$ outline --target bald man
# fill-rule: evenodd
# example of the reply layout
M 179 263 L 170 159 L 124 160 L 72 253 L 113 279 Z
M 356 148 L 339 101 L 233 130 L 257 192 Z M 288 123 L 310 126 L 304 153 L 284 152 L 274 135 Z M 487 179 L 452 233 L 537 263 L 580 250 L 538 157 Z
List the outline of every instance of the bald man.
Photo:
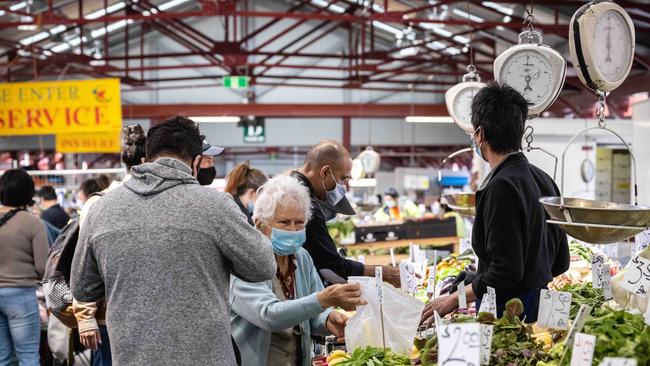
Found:
M 346 192 L 349 188 L 350 172 L 352 168 L 352 160 L 349 152 L 338 142 L 331 140 L 326 140 L 316 145 L 307 155 L 303 167 L 291 174 L 309 189 L 312 200 L 312 216 L 306 228 L 307 239 L 303 247 L 310 253 L 317 270 L 329 269 L 346 279 L 350 276 L 374 276 L 375 266 L 367 265 L 356 261 L 345 259 L 338 254 L 335 243 L 328 233 L 326 222 L 335 217 L 337 213 L 349 215 L 355 215 L 354 210 L 345 196 Z M 395 267 L 383 267 L 384 280 L 396 286 L 400 285 L 399 269 Z

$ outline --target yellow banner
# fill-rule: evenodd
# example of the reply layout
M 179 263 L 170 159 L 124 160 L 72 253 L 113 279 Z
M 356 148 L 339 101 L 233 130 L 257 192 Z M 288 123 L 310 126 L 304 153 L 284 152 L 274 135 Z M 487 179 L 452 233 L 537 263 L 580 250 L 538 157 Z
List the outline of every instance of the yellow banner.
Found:
M 15 135 L 28 135 L 74 133 L 104 131 L 119 131 L 122 126 L 122 120 L 119 79 L 93 79 L 91 80 L 76 80 L 40 82 L 0 83 L 0 136 Z
M 56 151 L 62 153 L 119 153 L 121 149 L 120 130 L 117 131 L 100 132 L 90 133 L 60 134 L 56 135 Z

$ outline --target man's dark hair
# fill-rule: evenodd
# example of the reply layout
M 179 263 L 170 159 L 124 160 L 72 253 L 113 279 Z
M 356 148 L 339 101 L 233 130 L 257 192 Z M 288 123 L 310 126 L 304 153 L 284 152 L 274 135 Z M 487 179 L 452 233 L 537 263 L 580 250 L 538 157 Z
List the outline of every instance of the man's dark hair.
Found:
M 35 189 L 33 180 L 29 174 L 23 169 L 11 169 L 4 172 L 4 173 L 0 178 L 0 203 L 3 205 L 13 207 L 23 207 L 33 204 L 33 198 L 35 194 Z
M 146 158 L 146 135 L 142 127 L 138 124 L 134 124 L 123 128 L 122 131 L 122 143 L 121 160 L 126 166 L 127 170 L 130 170 L 134 166 L 140 165 L 142 162 L 142 158 Z
M 190 162 L 197 156 L 202 154 L 202 146 L 203 136 L 201 136 L 198 125 L 193 121 L 184 117 L 178 116 L 166 120 L 150 128 L 148 132 L 146 146 L 146 152 L 147 160 L 151 161 L 160 156 L 166 154 L 171 155 Z
M 37 195 L 43 200 L 49 200 L 47 201 L 57 200 L 57 196 L 55 190 L 52 186 L 44 186 L 38 191 Z
M 90 197 L 93 193 L 99 192 L 102 190 L 99 184 L 98 183 L 96 178 L 91 178 L 83 181 L 80 186 L 79 189 L 86 197 Z
M 502 86 L 495 82 L 490 82 L 475 95 L 472 101 L 472 124 L 475 131 L 480 127 L 484 138 L 494 152 L 502 154 L 520 150 L 528 111 L 528 102 L 519 92 L 506 84 Z

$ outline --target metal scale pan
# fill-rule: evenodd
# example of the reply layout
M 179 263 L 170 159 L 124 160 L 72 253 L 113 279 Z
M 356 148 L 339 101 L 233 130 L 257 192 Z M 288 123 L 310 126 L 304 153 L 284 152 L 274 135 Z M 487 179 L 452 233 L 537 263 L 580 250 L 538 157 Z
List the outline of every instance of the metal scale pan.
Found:
M 472 217 L 476 215 L 476 204 L 475 193 L 471 192 L 454 192 L 452 193 L 444 194 L 441 198 L 445 200 L 449 208 L 458 214 Z M 442 182 L 442 168 L 444 167 L 448 160 L 463 153 L 472 152 L 472 147 L 459 150 L 449 155 L 441 162 L 440 169 L 438 173 L 438 181 Z
M 561 177 L 562 197 L 541 197 L 540 201 L 551 218 L 548 223 L 560 225 L 567 234 L 579 240 L 593 244 L 608 244 L 623 241 L 647 229 L 650 224 L 650 207 L 639 206 L 637 199 L 638 195 L 637 186 L 636 160 L 630 147 L 620 135 L 602 125 L 598 125 L 579 132 L 573 136 L 565 148 L 562 155 L 562 173 Z M 610 202 L 573 198 L 567 198 L 563 197 L 564 187 L 565 156 L 569 147 L 578 136 L 589 131 L 598 129 L 608 131 L 618 137 L 630 152 L 633 166 L 634 186 L 634 205 L 614 203 Z

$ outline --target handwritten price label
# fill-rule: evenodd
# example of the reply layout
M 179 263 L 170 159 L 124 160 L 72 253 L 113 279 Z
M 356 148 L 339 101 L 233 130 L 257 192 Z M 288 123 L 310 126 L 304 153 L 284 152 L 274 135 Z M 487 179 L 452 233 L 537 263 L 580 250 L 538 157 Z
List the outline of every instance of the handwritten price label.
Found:
M 377 266 L 376 268 L 375 266 L 375 275 L 376 289 L 380 305 L 381 304 L 383 303 L 383 273 L 382 268 L 381 266 Z
M 599 366 L 637 366 L 637 362 L 636 359 L 629 358 L 611 357 L 604 357 L 602 362 L 601 362 Z
M 394 248 L 390 248 L 390 254 L 392 266 L 395 267 L 397 266 L 396 262 L 395 251 L 394 253 Z
M 458 297 L 459 309 L 467 309 L 467 304 L 465 286 L 465 282 L 463 281 L 458 284 L 457 289 L 458 293 Z
M 427 286 L 427 293 L 433 294 L 435 293 L 436 281 L 436 267 L 434 266 L 430 266 L 429 268 L 429 272 Z
M 493 314 L 495 318 L 498 318 L 496 304 L 496 293 L 494 288 L 487 286 L 487 292 L 483 295 L 479 312 L 488 312 Z
M 637 248 L 637 253 L 640 252 L 645 249 L 650 245 L 650 230 L 646 230 L 646 231 L 640 233 L 636 235 L 635 240 L 635 241 Z
M 613 298 L 611 291 L 611 284 L 610 286 L 611 278 L 610 272 L 611 266 L 604 262 L 604 257 L 595 254 L 592 258 L 592 272 L 593 280 L 592 284 L 593 288 L 598 288 L 603 289 L 604 293 L 605 300 L 609 300 Z
M 469 324 L 451 324 L 440 326 L 438 333 L 438 339 L 439 351 L 438 364 L 442 366 L 449 365 L 468 365 L 476 366 L 480 364 L 481 359 L 480 355 L 481 351 L 481 333 L 480 324 L 475 323 Z
M 540 295 L 540 303 L 538 315 L 538 325 L 541 327 L 556 329 L 567 329 L 570 312 L 572 294 L 568 292 L 561 292 L 542 289 Z
M 595 348 L 596 342 L 596 336 L 581 333 L 577 333 L 575 339 L 575 343 L 574 343 L 570 366 L 592 366 L 593 360 L 593 356 Z
M 587 319 L 592 309 L 591 307 L 585 304 L 582 304 L 575 319 L 574 320 L 571 328 L 568 333 L 566 343 L 566 347 L 573 347 L 574 341 L 578 333 L 582 330 Z
M 480 357 L 480 361 L 481 365 L 489 365 L 491 356 L 491 348 L 493 333 L 493 325 L 480 325 L 481 335 L 481 342 Z
M 622 285 L 622 287 L 632 293 L 643 296 L 647 294 L 650 288 L 650 260 L 638 256 L 633 258 L 626 271 Z
M 400 274 L 400 284 L 402 291 L 403 291 L 409 294 L 415 294 L 417 291 L 417 280 L 415 274 L 415 269 L 413 263 L 409 263 L 404 261 L 399 264 Z

